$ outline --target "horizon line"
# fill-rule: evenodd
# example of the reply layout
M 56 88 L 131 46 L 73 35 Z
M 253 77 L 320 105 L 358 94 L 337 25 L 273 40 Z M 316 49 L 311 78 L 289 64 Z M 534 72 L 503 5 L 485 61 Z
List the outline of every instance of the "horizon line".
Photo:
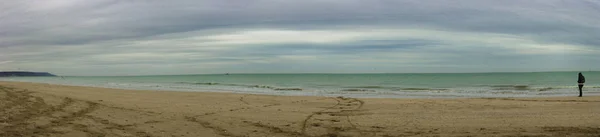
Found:
M 586 71 L 517 71 L 511 72 L 507 71 L 489 72 L 408 72 L 404 73 L 398 72 L 374 72 L 352 73 L 343 73 L 345 72 L 337 73 L 311 72 L 289 73 L 210 73 L 180 74 L 169 74 L 147 75 L 77 75 L 72 75 L 70 76 L 76 77 L 108 77 L 129 76 L 133 77 L 138 76 L 174 76 L 197 75 L 280 75 L 303 74 L 337 74 L 341 75 L 348 74 L 470 74 L 503 73 L 540 73 L 563 72 L 600 72 L 600 71 L 596 70 L 588 70 Z M 56 75 L 59 76 L 68 76 L 70 75 Z

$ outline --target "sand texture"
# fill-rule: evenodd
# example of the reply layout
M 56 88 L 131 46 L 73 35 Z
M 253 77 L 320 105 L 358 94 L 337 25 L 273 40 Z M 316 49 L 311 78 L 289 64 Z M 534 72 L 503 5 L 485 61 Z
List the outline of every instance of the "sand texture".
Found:
M 460 99 L 370 99 L 318 97 L 280 96 L 220 93 L 126 90 L 27 83 L 7 82 L 0 82 L 0 137 L 37 136 L 78 137 L 88 136 L 97 137 L 103 136 L 112 137 L 129 136 L 172 137 L 289 137 L 322 137 L 348 136 L 365 137 L 376 136 L 383 137 L 406 136 L 591 136 L 600 137 L 600 97 L 596 96 L 585 97 L 529 98 L 482 98 Z

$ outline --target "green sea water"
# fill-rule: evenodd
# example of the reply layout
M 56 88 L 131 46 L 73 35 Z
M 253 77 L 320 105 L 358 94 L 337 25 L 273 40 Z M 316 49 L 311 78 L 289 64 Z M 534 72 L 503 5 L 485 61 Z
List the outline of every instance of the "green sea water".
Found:
M 21 81 L 56 84 L 131 89 L 201 92 L 227 92 L 257 94 L 286 95 L 331 96 L 402 98 L 456 97 L 527 97 L 550 96 L 574 96 L 578 94 L 577 87 L 577 72 L 532 72 L 530 73 L 438 73 L 416 74 L 233 74 L 187 75 L 149 76 L 132 76 L 88 77 L 67 76 L 63 77 L 20 77 L 0 78 L 5 81 Z M 585 94 L 600 94 L 600 72 L 583 72 L 587 80 L 585 88 Z

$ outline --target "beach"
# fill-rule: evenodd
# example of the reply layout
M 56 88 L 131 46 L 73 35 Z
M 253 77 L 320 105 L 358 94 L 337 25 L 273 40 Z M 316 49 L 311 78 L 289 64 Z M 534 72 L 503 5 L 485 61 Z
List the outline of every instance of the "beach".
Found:
M 0 136 L 62 136 L 66 137 L 101 136 L 203 137 L 259 137 L 272 136 L 276 137 L 333 136 L 379 136 L 383 137 L 400 136 L 600 136 L 600 96 L 568 97 L 504 98 L 497 97 L 492 98 L 395 99 L 375 98 L 320 97 L 316 96 L 283 96 L 229 93 L 159 91 L 149 90 L 132 90 L 71 86 L 18 82 L 0 82 Z

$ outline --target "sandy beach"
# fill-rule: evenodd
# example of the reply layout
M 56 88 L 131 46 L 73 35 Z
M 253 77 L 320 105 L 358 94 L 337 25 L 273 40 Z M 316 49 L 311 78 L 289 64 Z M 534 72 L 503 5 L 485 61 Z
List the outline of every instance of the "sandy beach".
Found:
M 459 99 L 369 99 L 296 96 L 278 96 L 243 94 L 217 93 L 127 90 L 11 82 L 0 82 L 0 136 L 60 136 L 68 137 L 97 136 L 116 137 L 120 136 L 185 137 L 259 137 L 272 136 L 276 137 L 299 136 L 355 136 L 359 137 L 376 136 L 386 137 L 399 136 L 600 136 L 600 96 L 541 98 L 481 98 Z

